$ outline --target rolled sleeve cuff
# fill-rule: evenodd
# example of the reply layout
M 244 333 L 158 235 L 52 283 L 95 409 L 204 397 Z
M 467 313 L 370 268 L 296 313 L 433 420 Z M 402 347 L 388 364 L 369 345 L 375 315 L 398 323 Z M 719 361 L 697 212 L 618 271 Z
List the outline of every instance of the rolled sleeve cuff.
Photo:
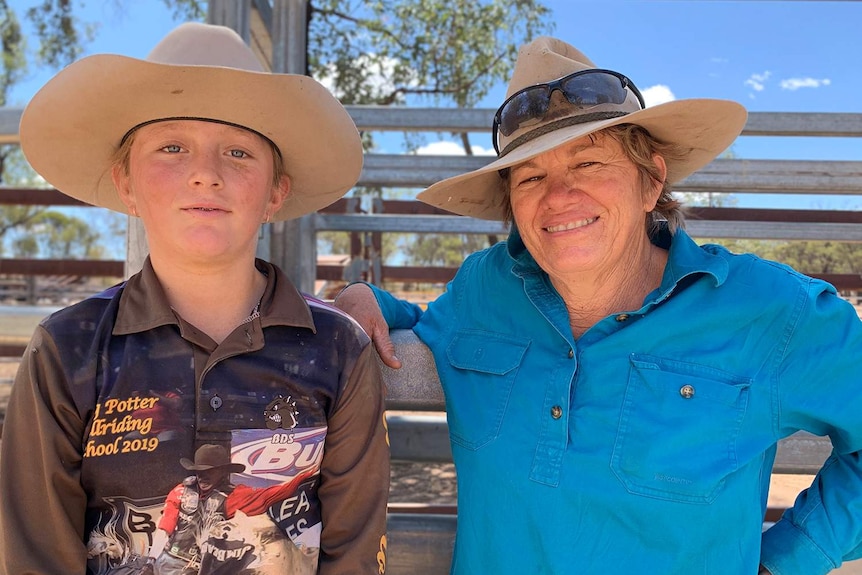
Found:
M 764 533 L 762 539 L 761 564 L 770 570 L 773 575 L 824 575 L 838 567 L 824 553 L 808 536 L 789 521 L 782 519 Z

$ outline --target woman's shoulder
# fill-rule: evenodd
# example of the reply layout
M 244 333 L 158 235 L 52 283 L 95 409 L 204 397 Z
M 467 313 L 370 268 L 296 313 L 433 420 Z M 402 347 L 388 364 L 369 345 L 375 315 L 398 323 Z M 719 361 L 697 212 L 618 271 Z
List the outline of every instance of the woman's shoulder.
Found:
M 784 288 L 794 290 L 807 290 L 814 287 L 816 291 L 830 291 L 835 292 L 835 288 L 825 280 L 804 273 L 785 263 L 769 259 L 750 252 L 734 252 L 724 246 L 713 244 L 702 245 L 704 250 L 725 260 L 729 268 L 729 279 L 735 280 L 773 289 Z

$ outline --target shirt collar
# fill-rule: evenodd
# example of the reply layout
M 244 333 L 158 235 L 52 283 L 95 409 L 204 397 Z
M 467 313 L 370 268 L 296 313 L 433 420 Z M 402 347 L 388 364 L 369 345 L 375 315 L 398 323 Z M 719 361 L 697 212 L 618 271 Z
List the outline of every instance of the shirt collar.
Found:
M 653 243 L 670 251 L 660 288 L 661 292 L 668 292 L 676 286 L 687 276 L 698 274 L 707 274 L 712 276 L 716 286 L 722 285 L 726 281 L 729 270 L 728 264 L 725 258 L 715 254 L 709 245 L 703 246 L 698 245 L 684 230 L 679 229 L 672 234 L 664 223 L 659 231 L 652 238 Z
M 120 298 L 119 308 L 113 331 L 114 335 L 124 335 L 145 331 L 169 324 L 179 325 L 174 312 L 171 308 L 148 257 L 145 261 L 142 270 L 127 281 Z M 260 319 L 262 327 L 285 325 L 306 328 L 316 332 L 311 312 L 304 297 L 278 268 L 272 264 L 258 259 L 254 265 L 267 277 L 267 284 L 260 302 Z

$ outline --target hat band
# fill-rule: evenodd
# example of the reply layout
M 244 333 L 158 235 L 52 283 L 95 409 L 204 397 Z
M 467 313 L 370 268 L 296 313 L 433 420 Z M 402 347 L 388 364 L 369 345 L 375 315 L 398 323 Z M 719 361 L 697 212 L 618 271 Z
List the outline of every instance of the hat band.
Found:
M 523 134 L 519 136 L 506 145 L 497 157 L 502 158 L 511 151 L 527 142 L 537 138 L 543 135 L 562 128 L 579 124 L 610 119 L 626 116 L 629 112 L 616 111 L 610 112 L 596 112 L 576 115 L 551 122 Z
M 271 139 L 257 131 L 242 125 L 227 121 L 210 118 L 198 117 L 176 116 L 178 117 L 168 117 L 149 120 L 135 125 L 126 132 L 120 140 L 120 148 L 132 134 L 139 129 L 145 126 L 156 123 L 170 121 L 200 121 L 221 124 L 242 129 L 257 135 L 270 144 L 277 154 L 279 160 L 283 161 L 281 151 L 275 143 Z

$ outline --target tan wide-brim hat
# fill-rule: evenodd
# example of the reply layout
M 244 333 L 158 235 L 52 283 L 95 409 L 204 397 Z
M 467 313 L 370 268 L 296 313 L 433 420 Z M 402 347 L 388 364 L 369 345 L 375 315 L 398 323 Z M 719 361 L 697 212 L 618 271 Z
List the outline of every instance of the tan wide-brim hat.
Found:
M 511 167 L 572 141 L 611 126 L 622 124 L 640 125 L 659 141 L 676 144 L 690 151 L 679 159 L 667 158 L 667 179 L 670 184 L 678 182 L 704 166 L 728 148 L 743 129 L 748 115 L 745 108 L 736 102 L 713 99 L 684 99 L 642 109 L 632 90 L 623 104 L 602 104 L 585 110 L 570 106 L 560 106 L 544 121 L 521 128 L 506 136 L 500 135 L 498 159 L 477 170 L 440 181 L 416 196 L 421 201 L 454 213 L 489 220 L 502 220 L 506 218 L 504 197 L 505 191 L 499 170 Z M 561 40 L 548 37 L 540 37 L 520 49 L 506 98 L 527 87 L 548 82 L 579 71 L 597 68 L 584 54 Z
M 87 203 L 127 214 L 127 208 L 121 201 L 111 179 L 111 160 L 126 133 L 143 124 L 164 119 L 204 119 L 235 125 L 258 133 L 276 144 L 292 186 L 287 199 L 271 220 L 286 220 L 319 210 L 343 196 L 358 180 L 364 159 L 359 131 L 342 105 L 327 89 L 309 76 L 267 73 L 251 49 L 228 27 L 186 22 L 169 33 L 144 60 L 109 54 L 88 56 L 64 68 L 36 93 L 23 112 L 19 131 L 22 149 L 31 166 L 59 191 Z

